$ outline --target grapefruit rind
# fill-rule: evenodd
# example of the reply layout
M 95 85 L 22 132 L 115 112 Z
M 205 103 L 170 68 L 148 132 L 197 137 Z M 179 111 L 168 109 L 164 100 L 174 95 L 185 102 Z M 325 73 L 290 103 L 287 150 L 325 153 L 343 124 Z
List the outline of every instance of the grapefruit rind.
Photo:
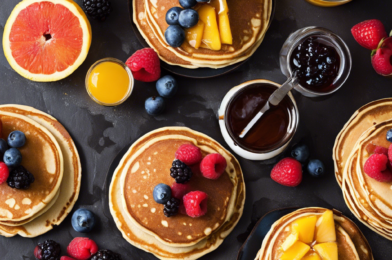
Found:
M 13 69 L 22 76 L 30 80 L 40 82 L 49 82 L 61 80 L 71 74 L 83 63 L 86 58 L 90 48 L 92 35 L 91 26 L 88 19 L 80 6 L 71 0 L 25 0 L 16 5 L 8 19 L 4 28 L 3 41 L 3 49 L 6 58 Z M 10 43 L 10 33 L 13 25 L 19 13 L 30 5 L 35 3 L 39 3 L 42 2 L 48 2 L 65 6 L 68 10 L 78 18 L 83 34 L 83 45 L 80 54 L 73 64 L 61 72 L 58 71 L 51 74 L 35 74 L 25 69 L 18 64 L 12 55 Z

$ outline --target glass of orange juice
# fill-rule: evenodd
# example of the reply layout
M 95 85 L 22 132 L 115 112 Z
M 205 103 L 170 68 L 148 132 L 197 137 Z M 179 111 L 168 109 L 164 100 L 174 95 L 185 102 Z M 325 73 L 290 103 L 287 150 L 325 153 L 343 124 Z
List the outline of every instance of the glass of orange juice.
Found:
M 86 76 L 85 83 L 86 89 L 90 97 L 97 103 L 104 106 L 116 106 L 121 104 L 127 100 L 133 91 L 134 83 L 134 79 L 132 73 L 126 64 L 119 60 L 114 58 L 105 58 L 98 61 L 91 66 Z
M 332 7 L 341 5 L 353 1 L 351 0 L 306 0 L 309 2 L 315 5 L 321 6 L 324 7 Z

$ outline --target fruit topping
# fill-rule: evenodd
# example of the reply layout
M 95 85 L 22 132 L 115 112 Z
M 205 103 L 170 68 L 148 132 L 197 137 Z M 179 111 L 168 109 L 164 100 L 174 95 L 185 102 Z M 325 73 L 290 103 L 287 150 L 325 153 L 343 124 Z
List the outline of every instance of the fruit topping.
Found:
M 0 184 L 4 183 L 8 179 L 9 175 L 9 169 L 7 165 L 3 162 L 0 162 Z
M 372 154 L 366 161 L 364 167 L 364 172 L 370 177 L 380 182 L 388 182 L 392 181 L 392 172 L 388 169 L 387 165 L 388 163 L 388 159 L 386 155 L 382 154 Z
M 83 0 L 83 5 L 87 14 L 95 19 L 102 21 L 106 20 L 106 19 L 110 14 L 112 10 L 111 5 L 111 1 L 109 0 Z
M 376 19 L 371 19 L 373 20 L 367 20 L 360 23 L 354 26 L 351 30 L 352 34 L 357 42 L 363 47 L 368 49 L 371 50 L 377 49 L 378 46 L 380 42 L 383 38 L 387 37 L 387 35 L 386 31 L 382 22 Z
M 205 25 L 204 29 L 202 42 L 201 47 L 206 48 L 213 50 L 220 50 L 221 48 L 221 43 L 219 30 L 218 26 L 216 13 L 215 8 L 209 5 L 204 5 L 198 10 L 199 16 L 199 18 Z
M 287 251 L 290 247 L 294 245 L 295 242 L 299 240 L 299 234 L 296 232 L 292 233 L 286 238 L 287 239 L 283 242 L 282 246 L 282 250 L 284 251 Z
M 98 252 L 93 255 L 90 259 L 91 260 L 122 260 L 122 259 L 120 255 L 109 250 L 99 250 Z
M 320 255 L 322 260 L 338 260 L 338 247 L 336 242 L 332 242 L 328 243 L 324 243 L 315 245 L 314 248 L 319 255 Z
M 60 245 L 56 242 L 52 240 L 47 240 L 41 243 L 39 242 L 34 251 L 34 255 L 36 259 L 45 260 L 57 260 L 60 258 L 61 250 Z
M 8 185 L 12 188 L 21 189 L 26 189 L 30 187 L 30 186 L 35 180 L 34 176 L 21 165 L 18 166 L 14 167 L 13 167 L 10 172 L 7 181 Z
M 323 215 L 318 220 L 316 224 L 316 235 L 315 240 L 316 238 L 317 243 L 323 243 L 332 242 L 336 241 L 336 235 L 334 218 L 332 210 L 328 210 L 323 213 Z
M 166 23 L 170 25 L 178 25 L 179 23 L 179 21 L 178 21 L 180 13 L 183 9 L 179 7 L 171 7 L 166 14 Z
M 160 61 L 158 56 L 156 52 L 151 48 L 145 48 L 135 52 L 126 62 L 127 66 L 129 67 L 132 72 L 134 79 L 145 82 L 151 82 L 155 81 L 159 79 L 161 74 Z
M 302 179 L 302 167 L 300 163 L 296 160 L 292 158 L 284 158 L 279 162 L 275 165 L 271 172 L 271 178 L 276 182 L 282 185 L 292 187 L 298 186 L 301 183 Z
M 95 215 L 90 211 L 86 209 L 79 209 L 74 212 L 72 216 L 71 223 L 75 231 L 82 233 L 87 233 L 91 231 L 94 227 L 96 223 Z
M 307 255 L 303 258 L 300 260 L 322 260 L 318 255 L 317 253 L 311 253 Z
M 324 175 L 325 169 L 324 165 L 320 160 L 316 159 L 311 159 L 313 160 L 310 160 L 307 166 L 307 170 L 310 175 L 314 177 L 319 177 L 323 175 Z
M 171 25 L 166 29 L 165 34 L 165 38 L 167 43 L 172 47 L 177 48 L 175 47 L 180 47 L 183 43 L 185 39 L 185 32 L 183 28 L 181 26 L 177 25 Z
M 291 156 L 298 161 L 302 163 L 305 163 L 308 159 L 310 154 L 308 146 L 304 144 L 299 144 L 294 146 L 291 152 Z
M 184 8 L 194 8 L 192 7 L 196 6 L 197 2 L 196 0 L 179 0 L 180 5 Z
M 147 99 L 146 98 L 145 105 L 145 109 L 148 114 L 152 116 L 156 116 L 164 112 L 166 106 L 165 105 L 165 100 L 161 97 L 159 96 L 157 97 L 154 96 Z
M 233 40 L 232 35 L 229 18 L 229 11 L 228 7 L 227 2 L 226 0 L 221 0 L 219 1 L 212 1 L 211 3 L 217 12 L 218 18 L 219 29 L 221 42 L 223 44 L 227 44 L 231 45 Z
M 310 249 L 310 246 L 309 246 L 304 243 L 300 241 L 296 241 L 288 250 L 284 252 L 280 258 L 280 260 L 300 260 L 307 254 Z
M 5 164 L 9 167 L 15 167 L 19 165 L 22 161 L 22 156 L 19 150 L 15 148 L 10 148 L 4 153 L 3 160 Z
M 184 28 L 190 28 L 194 26 L 198 23 L 199 19 L 199 15 L 198 12 L 192 9 L 184 9 L 186 10 L 182 10 L 179 17 L 179 24 Z
M 156 88 L 160 96 L 166 98 L 170 98 L 174 96 L 177 92 L 178 88 L 178 86 L 177 82 L 174 77 L 170 75 L 166 75 L 158 80 L 156 83 Z
M 392 129 L 388 130 L 388 131 L 386 135 L 386 139 L 390 142 L 392 142 Z
M 8 145 L 11 147 L 15 148 L 19 148 L 25 145 L 26 139 L 26 137 L 24 133 L 20 131 L 14 131 L 10 133 L 8 137 Z
M 175 154 L 175 158 L 181 161 L 187 165 L 189 166 L 198 163 L 202 160 L 202 156 L 200 148 L 192 144 L 182 144 L 178 149 Z
M 70 243 L 67 248 L 68 255 L 79 260 L 86 260 L 88 259 L 98 251 L 98 247 L 94 241 L 88 238 L 84 237 L 75 237 Z
M 227 165 L 226 159 L 221 155 L 217 153 L 213 153 L 215 154 L 210 154 L 203 158 L 203 159 L 200 164 L 200 170 L 203 176 L 208 179 L 217 179 L 225 172 Z
M 176 198 L 182 201 L 184 196 L 185 195 L 189 192 L 191 188 L 189 184 L 182 184 L 174 182 L 171 187 L 172 197 Z
M 205 24 L 199 19 L 198 23 L 194 26 L 191 28 L 185 30 L 186 38 L 187 41 L 189 45 L 198 50 L 202 42 L 204 31 Z
M 372 53 L 372 63 L 373 67 L 377 73 L 384 76 L 388 76 L 392 74 L 392 66 L 391 62 L 392 52 L 392 37 L 390 37 L 383 40 L 382 40 L 377 50 L 373 50 Z
M 187 215 L 193 218 L 200 217 L 206 214 L 207 212 L 207 205 L 208 195 L 205 193 L 201 191 L 193 191 L 183 196 L 183 201 Z
M 167 201 L 164 205 L 164 207 L 163 211 L 165 216 L 167 217 L 171 217 L 177 215 L 181 201 L 181 200 L 174 197 L 171 198 L 171 199 Z
M 4 139 L 0 139 L 0 156 L 3 156 L 7 149 L 8 150 L 9 148 L 7 143 Z
M 302 242 L 307 244 L 311 244 L 314 240 L 314 236 L 317 219 L 317 217 L 315 216 L 308 216 L 310 217 L 305 217 L 298 219 L 297 220 L 293 222 L 292 227 L 294 234 L 298 234 L 298 239 Z
M 186 183 L 190 180 L 192 176 L 192 172 L 190 168 L 184 163 L 181 161 L 177 159 L 173 161 L 172 166 L 170 170 L 170 176 L 175 179 L 176 182 L 179 183 Z
M 333 82 L 338 74 L 340 66 L 340 58 L 335 48 L 322 43 L 317 37 L 309 37 L 304 42 L 299 44 L 293 52 L 291 58 L 291 66 L 293 71 L 297 70 L 298 72 L 297 76 L 301 85 L 312 90 L 320 92 L 325 92 L 330 91 L 333 87 Z
M 172 196 L 172 190 L 170 186 L 161 183 L 155 186 L 153 192 L 153 197 L 156 202 L 160 204 L 164 204 L 170 200 Z

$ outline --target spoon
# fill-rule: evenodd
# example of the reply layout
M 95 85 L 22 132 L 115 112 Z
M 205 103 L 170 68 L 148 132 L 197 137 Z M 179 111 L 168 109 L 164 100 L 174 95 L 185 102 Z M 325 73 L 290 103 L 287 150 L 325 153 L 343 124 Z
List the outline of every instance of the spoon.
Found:
M 247 125 L 242 131 L 239 136 L 240 138 L 244 138 L 246 135 L 258 121 L 271 107 L 272 106 L 277 106 L 289 92 L 292 89 L 298 84 L 297 71 L 295 71 L 292 76 L 288 78 L 286 82 L 279 88 L 273 92 L 269 98 L 266 103 L 255 116 Z

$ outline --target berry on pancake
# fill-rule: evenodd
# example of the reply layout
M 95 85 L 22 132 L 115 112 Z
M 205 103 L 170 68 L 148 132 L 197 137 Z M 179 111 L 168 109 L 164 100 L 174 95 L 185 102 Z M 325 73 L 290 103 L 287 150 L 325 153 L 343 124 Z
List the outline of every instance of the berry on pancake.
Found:
M 191 188 L 189 184 L 182 184 L 174 182 L 171 187 L 172 195 L 172 197 L 179 199 L 182 201 L 183 200 L 183 196 L 187 194 L 190 190 Z
M 164 204 L 171 199 L 172 195 L 172 189 L 167 185 L 162 183 L 155 186 L 153 192 L 153 197 L 156 202 L 160 204 Z
M 187 215 L 193 218 L 200 217 L 206 214 L 207 212 L 207 204 L 208 196 L 205 192 L 199 191 L 192 191 L 184 196 L 183 199 L 184 204 Z
M 200 164 L 200 170 L 203 176 L 208 179 L 217 179 L 224 173 L 227 166 L 227 163 L 225 158 L 221 155 L 217 153 L 213 153 L 215 154 L 210 154 L 203 158 L 203 159 Z
M 175 154 L 175 158 L 181 161 L 187 165 L 193 165 L 201 161 L 202 159 L 202 155 L 200 150 L 201 149 L 196 146 L 192 144 L 182 144 L 178 149 Z
M 151 82 L 155 81 L 159 79 L 161 74 L 160 61 L 158 56 L 156 52 L 151 48 L 145 48 L 135 52 L 126 62 L 126 64 L 130 69 L 132 71 L 133 77 L 137 80 L 145 82 Z
M 175 179 L 177 183 L 185 183 L 189 182 L 192 176 L 192 172 L 190 168 L 184 163 L 181 161 L 177 159 L 173 161 L 172 166 L 170 170 L 170 176 Z
M 301 163 L 296 160 L 292 158 L 284 158 L 279 162 L 275 165 L 271 172 L 271 178 L 276 182 L 282 185 L 292 187 L 298 186 L 301 183 L 302 179 L 302 167 Z
M 30 186 L 35 180 L 34 176 L 27 170 L 21 165 L 18 166 L 14 167 L 13 167 L 10 172 L 9 176 L 7 180 L 8 185 L 12 188 L 19 189 L 26 189 L 30 187 Z
M 9 169 L 7 165 L 3 162 L 0 162 L 0 184 L 4 183 L 8 179 L 9 175 Z
M 93 255 L 98 251 L 98 247 L 94 241 L 88 238 L 84 237 L 75 237 L 70 243 L 67 248 L 68 255 L 79 260 L 85 260 L 90 259 L 92 255 Z
M 388 168 L 387 166 L 389 161 L 388 160 L 387 156 L 383 154 L 374 154 L 369 157 L 365 163 L 364 168 L 364 172 L 370 177 L 380 182 L 388 182 L 392 181 L 392 173 Z
M 171 217 L 177 215 L 181 201 L 179 199 L 172 197 L 171 199 L 164 204 L 164 209 L 163 211 L 165 216 L 167 217 Z

